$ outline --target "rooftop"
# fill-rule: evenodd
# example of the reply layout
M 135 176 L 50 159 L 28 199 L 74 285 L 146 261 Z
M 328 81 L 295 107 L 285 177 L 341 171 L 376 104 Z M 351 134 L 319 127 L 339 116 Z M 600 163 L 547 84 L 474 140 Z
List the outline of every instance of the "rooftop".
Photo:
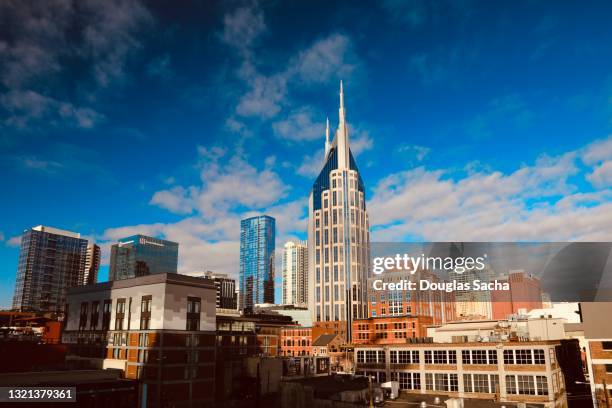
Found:
M 33 227 L 32 226 L 32 230 L 53 234 L 66 236 L 74 238 L 80 238 L 80 233 L 73 232 L 52 227 L 40 225 L 37 226 Z
M 368 344 L 362 344 L 354 345 L 355 349 L 370 348 L 380 348 L 384 347 L 395 348 L 403 348 L 407 347 L 418 348 L 427 348 L 472 347 L 486 347 L 499 346 L 503 347 L 526 346 L 534 346 L 557 345 L 561 344 L 561 340 L 543 340 L 541 341 L 515 341 L 493 342 L 465 342 L 443 343 L 431 343 L 433 342 L 418 343 L 385 344 L 385 345 L 376 344 L 372 345 Z
M 338 335 L 333 333 L 331 334 L 323 334 L 318 337 L 312 344 L 312 346 L 316 346 L 318 347 L 323 346 L 327 346 L 330 342 L 334 340 L 334 338 Z
M 68 294 L 78 294 L 103 291 L 148 285 L 158 284 L 163 283 L 168 284 L 183 285 L 204 288 L 215 289 L 214 281 L 207 279 L 172 273 L 160 273 L 145 276 L 113 281 L 97 283 L 88 285 L 73 287 L 68 290 Z

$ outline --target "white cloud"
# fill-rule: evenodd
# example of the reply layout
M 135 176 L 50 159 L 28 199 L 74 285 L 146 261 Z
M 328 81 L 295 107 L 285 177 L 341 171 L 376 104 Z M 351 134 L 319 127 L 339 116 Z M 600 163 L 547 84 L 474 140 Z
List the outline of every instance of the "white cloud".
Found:
M 314 177 L 320 172 L 323 165 L 324 153 L 324 149 L 320 149 L 312 155 L 308 155 L 304 156 L 301 163 L 297 169 L 296 172 L 300 175 L 307 177 Z
M 14 236 L 10 238 L 5 242 L 7 246 L 12 247 L 19 247 L 21 243 L 21 237 L 19 234 L 18 236 Z
M 233 47 L 246 53 L 257 38 L 267 29 L 263 13 L 254 6 L 239 7 L 231 13 L 225 15 L 224 20 L 224 28 L 221 37 L 224 42 Z
M 373 240 L 401 240 L 409 236 L 429 240 L 499 241 L 504 240 L 603 240 L 611 238 L 612 224 L 612 192 L 580 193 L 570 181 L 579 171 L 576 165 L 577 152 L 569 152 L 556 157 L 540 156 L 532 166 L 523 166 L 509 174 L 483 169 L 459 178 L 454 174 L 441 170 L 429 170 L 423 167 L 392 174 L 379 181 L 368 204 L 372 225 L 374 225 Z
M 300 52 L 297 57 L 293 59 L 288 70 L 290 72 L 296 72 L 302 80 L 307 83 L 325 83 L 332 79 L 341 79 L 349 77 L 355 68 L 356 60 L 352 54 L 351 43 L 350 39 L 345 35 L 334 33 L 327 37 L 317 41 L 308 48 Z
M 49 2 L 42 8 L 37 4 L 29 2 L 7 1 L 0 3 L 0 12 L 6 22 L 6 40 L 0 39 L 0 78 L 6 89 L 0 103 L 9 113 L 3 125 L 24 129 L 36 123 L 58 125 L 65 122 L 74 127 L 91 128 L 103 121 L 104 116 L 90 107 L 54 95 L 56 78 L 65 71 L 64 61 L 68 60 L 84 65 L 89 71 L 90 77 L 80 81 L 79 89 L 88 95 L 88 103 L 94 100 L 98 89 L 124 80 L 126 64 L 129 56 L 141 46 L 138 36 L 141 30 L 151 25 L 153 19 L 147 9 L 137 0 L 111 0 L 104 2 L 87 0 L 79 2 L 57 1 Z M 64 88 L 58 94 L 66 94 Z
M 373 140 L 370 136 L 368 130 L 361 130 L 358 128 L 354 135 L 350 138 L 349 142 L 350 148 L 354 155 L 356 156 L 367 150 L 373 149 Z
M 601 188 L 612 187 L 612 160 L 609 160 L 594 168 L 594 169 L 591 173 L 587 175 L 587 179 L 595 186 Z
M 242 116 L 255 116 L 267 119 L 273 117 L 280 112 L 282 104 L 286 95 L 286 79 L 284 75 L 267 76 L 261 75 L 256 75 L 248 79 L 250 90 L 241 97 L 236 107 L 236 113 Z
M 598 188 L 612 187 L 612 135 L 606 139 L 598 140 L 585 147 L 581 153 L 582 161 L 587 165 L 592 167 L 592 171 L 586 177 L 588 181 Z
M 321 115 L 316 112 L 311 108 L 307 107 L 303 107 L 292 111 L 287 115 L 285 119 L 275 122 L 272 125 L 275 134 L 282 139 L 293 141 L 309 141 L 319 139 L 324 142 L 325 129 L 325 125 Z
M 37 92 L 29 90 L 25 91 L 18 91 L 16 90 L 0 95 L 0 105 L 10 113 L 4 121 L 5 125 L 20 128 L 25 128 L 35 124 L 43 120 L 46 126 L 54 126 L 65 124 L 75 127 L 86 128 L 91 128 L 105 120 L 104 116 L 90 108 L 84 107 L 78 107 L 70 103 L 57 100 L 43 95 Z
M 171 189 L 156 192 L 151 199 L 150 204 L 156 205 L 178 214 L 190 214 L 193 210 L 193 198 L 192 200 L 193 189 L 186 189 L 180 186 L 176 186 Z
M 288 84 L 305 85 L 324 83 L 332 79 L 346 78 L 351 75 L 357 64 L 357 58 L 353 55 L 350 37 L 337 33 L 333 33 L 314 42 L 302 50 L 289 57 L 286 64 L 266 64 L 256 53 L 256 41 L 267 29 L 263 13 L 256 4 L 248 6 L 238 8 L 225 15 L 223 29 L 220 35 L 221 40 L 235 51 L 242 60 L 235 74 L 246 86 L 246 91 L 241 93 L 235 107 L 235 114 L 245 118 L 255 117 L 264 120 L 273 119 L 286 108 L 292 109 L 293 102 L 288 96 Z M 273 131 L 282 137 L 312 139 L 314 134 L 310 123 L 298 127 L 298 136 L 295 136 L 286 120 L 293 115 L 298 119 L 307 120 L 304 112 L 294 108 L 293 112 L 287 114 L 285 120 L 278 121 Z M 228 122 L 228 129 L 240 133 L 243 128 L 232 122 Z M 262 72 L 261 66 L 274 66 L 267 73 Z
M 398 148 L 398 152 L 407 154 L 409 157 L 413 157 L 419 162 L 423 160 L 429 153 L 431 149 L 427 147 L 423 146 L 415 145 L 403 145 Z

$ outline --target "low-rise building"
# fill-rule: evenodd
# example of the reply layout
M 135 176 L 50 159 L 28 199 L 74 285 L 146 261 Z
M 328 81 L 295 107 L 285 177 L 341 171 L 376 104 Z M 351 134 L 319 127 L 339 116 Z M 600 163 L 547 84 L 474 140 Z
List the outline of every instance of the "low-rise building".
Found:
M 515 316 L 509 320 L 473 320 L 452 322 L 427 328 L 427 337 L 431 337 L 434 343 L 493 341 L 506 341 L 529 340 L 535 341 L 540 340 L 558 340 L 566 338 L 565 328 L 565 319 L 559 318 L 531 318 Z
M 413 339 L 427 336 L 427 327 L 433 323 L 433 318 L 430 316 L 400 316 L 360 319 L 353 321 L 353 344 L 387 344 L 406 343 Z
M 454 293 L 442 291 L 418 290 L 413 291 L 407 290 L 397 290 L 396 286 L 406 281 L 417 282 L 422 279 L 438 283 L 442 280 L 436 275 L 428 271 L 420 270 L 413 274 L 403 271 L 388 271 L 374 278 L 369 278 L 367 283 L 368 293 L 368 317 L 384 317 L 409 315 L 414 316 L 430 316 L 435 324 L 456 320 L 456 305 Z
M 159 407 L 171 404 L 178 407 L 212 403 L 215 375 L 215 304 L 216 290 L 212 281 L 173 273 L 161 273 L 145 276 L 78 287 L 68 290 L 65 326 L 62 340 L 68 347 L 67 361 L 74 367 L 87 367 L 121 369 L 127 379 L 139 379 L 146 388 L 147 406 Z
M 608 404 L 612 404 L 612 327 L 609 321 L 612 310 L 612 303 L 606 302 L 600 302 L 596 303 L 581 303 L 581 310 L 586 348 L 585 352 L 593 402 L 595 406 L 600 406 L 604 407 Z
M 567 402 L 564 376 L 557 358 L 557 350 L 562 344 L 558 341 L 540 341 L 535 342 L 479 343 L 430 343 L 378 346 L 380 345 L 365 345 L 355 346 L 356 374 L 363 374 L 373 377 L 376 382 L 398 381 L 401 390 L 408 393 L 441 394 L 453 397 L 469 398 L 492 399 L 502 402 L 517 402 L 540 403 L 546 407 L 567 407 Z
M 281 329 L 281 350 L 280 354 L 283 356 L 308 356 L 312 354 L 312 327 L 300 327 L 293 326 Z

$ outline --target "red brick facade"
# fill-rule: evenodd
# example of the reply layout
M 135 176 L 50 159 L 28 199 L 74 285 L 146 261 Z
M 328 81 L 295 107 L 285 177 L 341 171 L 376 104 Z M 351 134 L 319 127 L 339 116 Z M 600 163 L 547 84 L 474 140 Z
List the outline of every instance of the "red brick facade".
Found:
M 433 318 L 429 316 L 421 316 L 417 317 L 411 316 L 398 316 L 396 317 L 381 317 L 355 320 L 353 323 L 353 344 L 396 344 L 407 343 L 409 338 L 425 337 L 427 333 L 426 326 L 433 324 Z

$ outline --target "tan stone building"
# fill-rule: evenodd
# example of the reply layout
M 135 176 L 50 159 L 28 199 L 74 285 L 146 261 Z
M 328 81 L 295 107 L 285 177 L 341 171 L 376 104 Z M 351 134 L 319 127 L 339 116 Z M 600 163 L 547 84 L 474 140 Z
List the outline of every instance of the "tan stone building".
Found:
M 561 346 L 559 341 L 542 341 L 537 342 L 485 343 L 430 343 L 377 346 L 360 345 L 355 347 L 356 373 L 370 376 L 380 383 L 388 381 L 398 381 L 402 392 L 413 393 L 447 395 L 452 397 L 488 399 L 503 402 L 529 402 L 543 404 L 546 408 L 559 407 L 568 407 L 563 373 L 556 357 L 556 348 Z
M 329 121 L 327 125 L 325 151 L 322 169 L 313 186 L 309 199 L 308 242 L 309 292 L 309 309 L 311 310 L 313 323 L 323 321 L 345 321 L 348 332 L 346 338 L 351 339 L 352 320 L 367 317 L 367 280 L 369 272 L 369 222 L 366 206 L 365 188 L 349 145 L 349 132 L 345 114 L 343 89 L 341 82 L 340 93 L 339 122 L 334 139 L 329 142 Z

